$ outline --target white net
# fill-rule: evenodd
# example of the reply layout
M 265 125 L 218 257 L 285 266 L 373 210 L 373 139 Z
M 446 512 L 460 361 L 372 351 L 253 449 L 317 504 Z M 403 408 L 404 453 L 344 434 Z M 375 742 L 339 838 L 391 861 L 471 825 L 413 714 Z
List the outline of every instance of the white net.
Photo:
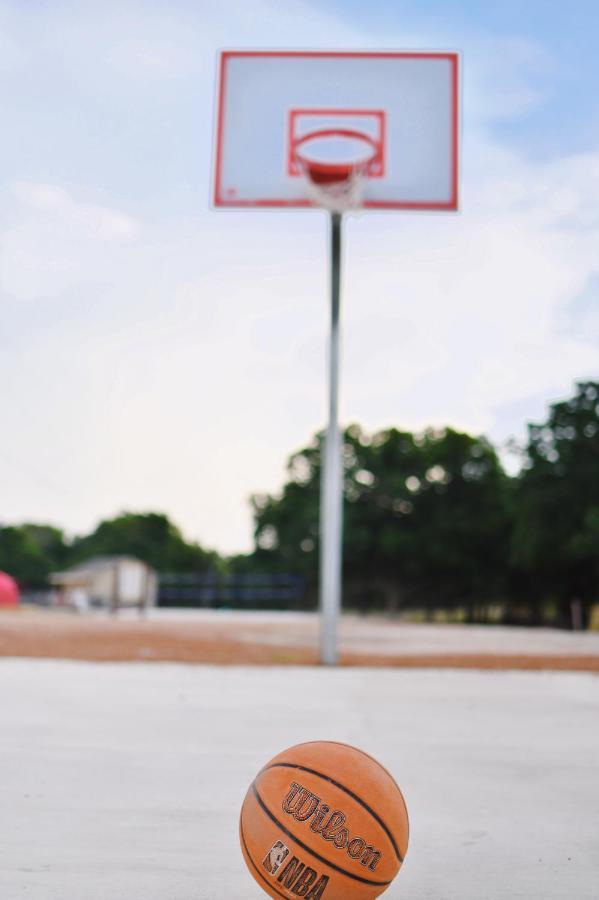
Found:
M 315 204 L 332 212 L 344 212 L 361 208 L 364 190 L 364 182 L 367 166 L 355 167 L 347 177 L 337 180 L 324 182 L 313 180 L 308 166 L 303 166 L 307 184 L 307 190 L 310 198 Z

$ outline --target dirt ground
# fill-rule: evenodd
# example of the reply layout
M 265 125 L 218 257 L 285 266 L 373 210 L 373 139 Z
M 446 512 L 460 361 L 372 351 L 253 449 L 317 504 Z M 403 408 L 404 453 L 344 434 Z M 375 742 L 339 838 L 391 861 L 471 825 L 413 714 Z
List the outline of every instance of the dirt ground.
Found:
M 24 608 L 0 613 L 0 656 L 105 661 L 166 661 L 231 665 L 313 665 L 318 663 L 318 618 L 310 615 L 197 612 L 155 611 L 144 619 L 125 613 L 116 618 L 98 614 L 89 615 Z M 508 669 L 599 672 L 599 634 L 576 635 L 562 632 L 541 632 L 522 629 L 469 628 L 462 626 L 419 626 L 374 618 L 365 619 L 344 616 L 340 631 L 341 661 L 344 666 L 381 666 L 411 668 Z

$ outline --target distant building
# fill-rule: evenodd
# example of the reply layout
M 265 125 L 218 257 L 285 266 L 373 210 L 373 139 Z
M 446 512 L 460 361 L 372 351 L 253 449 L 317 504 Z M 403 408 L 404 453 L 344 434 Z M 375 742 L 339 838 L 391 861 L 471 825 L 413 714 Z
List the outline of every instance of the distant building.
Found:
M 155 571 L 145 563 L 135 557 L 127 556 L 98 556 L 62 572 L 51 573 L 49 580 L 56 590 L 56 604 L 84 611 L 92 608 L 107 609 L 115 612 L 122 608 L 137 608 L 141 611 L 156 604 L 158 578 Z
M 18 586 L 16 582 L 11 576 L 4 572 L 0 572 L 0 608 L 15 607 L 19 604 L 19 599 L 20 595 Z

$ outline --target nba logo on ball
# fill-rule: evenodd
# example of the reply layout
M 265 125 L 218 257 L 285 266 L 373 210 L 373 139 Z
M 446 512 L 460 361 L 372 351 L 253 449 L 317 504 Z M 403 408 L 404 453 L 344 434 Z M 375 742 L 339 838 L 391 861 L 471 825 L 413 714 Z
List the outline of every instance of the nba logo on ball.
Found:
M 366 900 L 377 897 L 388 888 L 403 862 L 407 849 L 409 828 L 407 810 L 401 791 L 390 773 L 371 756 L 349 745 L 322 741 L 298 745 L 278 755 L 260 771 L 246 794 L 240 816 L 240 840 L 245 861 L 251 874 L 264 891 L 273 898 L 304 898 L 308 900 Z
M 274 875 L 277 871 L 289 853 L 288 849 L 281 841 L 277 841 L 271 849 L 269 853 L 263 862 L 263 866 L 269 874 Z

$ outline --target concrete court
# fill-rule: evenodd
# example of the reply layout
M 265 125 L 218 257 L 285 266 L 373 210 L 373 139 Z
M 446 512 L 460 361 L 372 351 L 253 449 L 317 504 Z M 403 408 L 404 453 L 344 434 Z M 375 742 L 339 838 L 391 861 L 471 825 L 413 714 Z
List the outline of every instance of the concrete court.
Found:
M 265 897 L 247 873 L 237 843 L 237 816 L 246 787 L 262 764 L 283 748 L 308 739 L 327 738 L 350 742 L 374 754 L 392 770 L 404 791 L 411 816 L 411 842 L 405 866 L 385 897 L 419 900 L 596 900 L 599 896 L 599 676 L 578 673 L 442 671 L 428 670 L 203 667 L 172 664 L 105 664 L 0 659 L 0 898 L 9 900 L 250 900 Z
M 552 628 L 537 628 L 455 624 L 449 625 L 414 623 L 373 615 L 365 617 L 346 613 L 340 617 L 339 636 L 341 647 L 346 651 L 393 655 L 462 654 L 567 655 L 572 656 L 599 655 L 599 631 L 574 632 Z M 255 611 L 154 609 L 149 611 L 146 619 L 158 623 L 175 623 L 217 625 L 235 634 L 240 641 L 306 646 L 311 647 L 317 645 L 320 622 L 319 614 L 308 612 L 259 612 Z M 120 615 L 122 619 L 138 620 L 137 613 L 124 611 Z

